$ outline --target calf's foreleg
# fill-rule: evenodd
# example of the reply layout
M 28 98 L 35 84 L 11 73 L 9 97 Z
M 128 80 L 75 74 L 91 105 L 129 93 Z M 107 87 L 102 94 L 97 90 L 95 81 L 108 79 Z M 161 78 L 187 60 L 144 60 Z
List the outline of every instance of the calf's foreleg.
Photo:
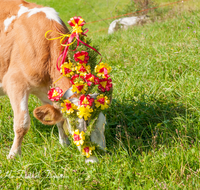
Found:
M 8 156 L 9 159 L 21 154 L 21 146 L 24 135 L 27 133 L 30 127 L 30 118 L 28 110 L 28 96 L 29 96 L 27 83 L 23 82 L 24 81 L 25 81 L 22 74 L 18 73 L 13 74 L 7 73 L 4 78 L 3 82 L 3 86 L 5 86 L 6 92 L 9 97 L 14 114 L 14 131 L 15 135 L 12 147 Z

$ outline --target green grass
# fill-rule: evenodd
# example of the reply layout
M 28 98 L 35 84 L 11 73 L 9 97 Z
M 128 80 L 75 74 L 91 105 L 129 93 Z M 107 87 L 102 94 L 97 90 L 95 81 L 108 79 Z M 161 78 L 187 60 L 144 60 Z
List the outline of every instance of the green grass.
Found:
M 102 0 L 80 0 L 75 2 L 73 1 L 65 1 L 63 0 L 58 2 L 57 0 L 43 0 L 45 1 L 37 0 L 30 0 L 33 2 L 39 3 L 43 5 L 53 7 L 58 11 L 60 16 L 66 24 L 71 17 L 76 16 L 81 16 L 87 21 L 85 22 L 90 22 L 103 19 L 105 18 L 112 17 L 117 15 L 118 11 L 123 11 L 123 9 L 126 9 L 127 4 L 131 1 L 129 0 L 122 0 L 118 1 L 114 0 L 104 0 L 102 4 Z M 109 27 L 110 21 L 103 21 L 103 22 L 91 24 L 87 26 L 89 30 L 95 32 L 93 31 L 99 30 L 103 28 Z
M 31 119 L 31 127 L 24 139 L 22 150 L 23 156 L 12 160 L 7 160 L 6 156 L 9 152 L 14 136 L 13 129 L 13 115 L 8 98 L 1 98 L 0 105 L 0 189 L 114 189 L 148 189 L 200 189 L 200 150 L 199 146 L 200 142 L 200 62 L 200 32 L 200 21 L 199 4 L 192 0 L 195 9 L 177 13 L 177 15 L 163 21 L 159 21 L 142 26 L 133 27 L 126 31 L 119 31 L 112 35 L 92 33 L 93 44 L 98 44 L 104 61 L 112 66 L 112 75 L 114 86 L 114 91 L 112 105 L 105 113 L 107 117 L 106 136 L 108 153 L 104 156 L 98 155 L 100 163 L 96 164 L 84 165 L 84 159 L 73 144 L 66 148 L 61 147 L 58 141 L 58 134 L 56 126 L 44 126 L 33 117 L 32 110 L 40 104 L 36 97 L 31 96 L 29 104 Z M 42 1 L 56 7 L 63 16 L 73 3 L 69 1 L 65 8 L 60 7 L 53 1 Z M 82 9 L 84 16 L 91 17 L 92 13 Z M 103 11 L 103 6 L 99 5 L 97 0 L 97 4 L 101 10 L 97 13 Z M 78 6 L 85 1 L 78 1 Z M 89 21 L 97 19 L 92 17 Z M 75 11 L 71 8 L 74 12 L 69 17 L 74 15 Z M 109 16 L 106 11 L 105 17 Z

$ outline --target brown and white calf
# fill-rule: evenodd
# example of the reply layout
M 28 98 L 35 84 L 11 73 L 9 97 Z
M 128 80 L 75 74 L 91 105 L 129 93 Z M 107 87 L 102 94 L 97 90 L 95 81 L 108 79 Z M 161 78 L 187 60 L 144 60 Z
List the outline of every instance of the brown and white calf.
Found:
M 21 153 L 21 144 L 24 136 L 28 131 L 30 127 L 30 119 L 28 109 L 28 98 L 31 93 L 35 95 L 46 105 L 36 108 L 35 115 L 46 124 L 52 124 L 57 123 L 59 134 L 59 140 L 62 145 L 67 144 L 68 140 L 63 128 L 64 119 L 58 109 L 53 107 L 47 97 L 47 93 L 51 85 L 61 76 L 56 67 L 56 63 L 60 50 L 60 44 L 59 40 L 54 40 L 50 41 L 45 39 L 45 33 L 49 30 L 58 30 L 63 33 L 69 33 L 68 29 L 53 8 L 44 7 L 31 3 L 26 2 L 22 0 L 0 0 L 0 7 L 1 11 L 0 16 L 0 95 L 8 94 L 14 113 L 14 131 L 15 135 L 13 144 L 9 153 L 8 158 L 12 158 L 16 155 Z M 103 148 L 105 148 L 105 142 L 103 125 L 105 122 L 105 118 L 103 114 L 100 114 L 98 120 L 96 130 L 94 130 L 91 140 L 97 143 Z M 64 92 L 71 87 L 70 80 L 64 77 L 56 83 Z M 51 38 L 57 37 L 57 33 L 51 33 Z M 87 160 L 95 161 L 96 157 L 92 157 Z M 80 130 L 84 130 L 80 122 L 79 126 Z M 45 119 L 46 116 L 50 116 L 50 120 Z

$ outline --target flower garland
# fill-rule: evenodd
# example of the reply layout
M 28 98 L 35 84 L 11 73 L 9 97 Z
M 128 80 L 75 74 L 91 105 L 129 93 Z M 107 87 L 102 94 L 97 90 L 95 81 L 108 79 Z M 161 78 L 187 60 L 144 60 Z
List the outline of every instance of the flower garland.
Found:
M 60 104 L 61 110 L 65 117 L 67 117 L 70 124 L 73 129 L 72 136 L 73 143 L 77 146 L 81 146 L 81 150 L 82 154 L 88 158 L 92 155 L 93 151 L 99 148 L 97 144 L 90 142 L 90 137 L 91 133 L 95 126 L 99 113 L 103 110 L 108 108 L 109 106 L 112 93 L 112 80 L 110 77 L 111 67 L 106 63 L 100 62 L 98 64 L 96 60 L 97 54 L 101 55 L 97 50 L 89 45 L 90 41 L 86 39 L 86 34 L 82 32 L 85 31 L 82 27 L 84 26 L 85 22 L 81 17 L 72 17 L 68 23 L 72 28 L 72 34 L 63 34 L 57 39 L 61 38 L 61 45 L 68 47 L 61 52 L 61 56 L 67 56 L 69 62 L 64 62 L 60 64 L 59 70 L 62 76 L 70 78 L 70 81 L 72 85 L 72 92 L 76 93 L 79 100 L 78 105 L 76 105 L 69 100 L 71 99 L 63 99 L 63 91 L 59 87 L 51 88 L 48 93 L 48 97 L 51 101 L 55 101 Z M 79 131 L 76 127 L 77 123 L 76 117 L 83 119 L 89 123 L 86 131 Z M 98 93 L 96 99 L 92 98 L 92 93 Z M 66 44 L 63 44 L 63 36 L 67 37 Z M 50 40 L 55 40 L 53 39 L 47 39 Z

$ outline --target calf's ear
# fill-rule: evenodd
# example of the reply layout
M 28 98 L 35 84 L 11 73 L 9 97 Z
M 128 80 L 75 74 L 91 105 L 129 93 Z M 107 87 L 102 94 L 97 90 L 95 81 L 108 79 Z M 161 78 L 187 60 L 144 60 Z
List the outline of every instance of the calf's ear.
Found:
M 37 109 L 34 109 L 33 113 L 35 118 L 36 118 L 41 122 L 46 125 L 53 125 L 59 122 L 63 119 L 62 115 L 59 109 L 54 108 L 52 105 L 47 104 L 42 106 L 35 108 Z

